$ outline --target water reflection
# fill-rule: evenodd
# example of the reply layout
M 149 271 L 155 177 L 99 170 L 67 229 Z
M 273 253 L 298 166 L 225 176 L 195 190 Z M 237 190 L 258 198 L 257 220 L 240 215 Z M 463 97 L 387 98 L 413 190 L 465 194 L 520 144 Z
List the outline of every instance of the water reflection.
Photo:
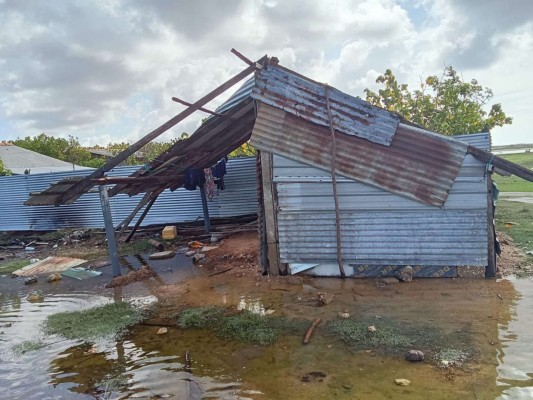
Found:
M 533 281 L 522 279 L 512 281 L 518 292 L 515 300 L 509 305 L 509 319 L 500 320 L 499 328 L 501 348 L 498 357 L 498 365 L 497 369 L 498 377 L 497 382 L 501 389 L 500 399 L 533 399 L 533 393 L 533 321 L 529 318 L 533 304 Z
M 0 397 L 14 399 L 103 398 L 162 398 L 195 399 L 208 398 L 231 399 L 264 399 L 353 398 L 376 399 L 388 398 L 413 400 L 430 398 L 501 399 L 533 399 L 533 322 L 529 317 L 533 304 L 533 280 L 475 281 L 423 281 L 380 287 L 371 282 L 314 279 L 303 285 L 291 286 L 279 281 L 278 290 L 242 280 L 237 284 L 219 277 L 215 284 L 206 282 L 200 291 L 191 280 L 191 290 L 177 301 L 193 304 L 195 298 L 216 298 L 230 306 L 264 315 L 267 309 L 276 309 L 276 314 L 299 318 L 333 318 L 346 309 L 354 317 L 379 316 L 394 318 L 406 324 L 432 324 L 447 334 L 464 337 L 466 344 L 475 347 L 478 355 L 464 370 L 451 375 L 429 363 L 407 363 L 401 356 L 385 357 L 364 352 L 351 352 L 318 329 L 309 345 L 301 346 L 301 337 L 286 335 L 273 346 L 263 347 L 218 339 L 209 331 L 182 330 L 169 325 L 167 334 L 157 335 L 158 326 L 138 326 L 122 340 L 84 344 L 43 335 L 39 327 L 46 317 L 55 312 L 80 309 L 123 299 L 132 300 L 132 296 L 125 294 L 126 288 L 115 288 L 108 297 L 85 293 L 70 295 L 47 295 L 42 303 L 30 303 L 22 296 L 0 294 L 0 385 L 3 391 Z M 136 296 L 138 304 L 146 304 L 156 300 L 157 282 L 139 283 L 147 296 Z M 313 298 L 317 289 L 335 294 L 334 302 L 324 307 L 317 307 Z M 42 341 L 46 346 L 20 355 L 12 347 L 25 341 Z M 393 380 L 400 377 L 411 380 L 412 384 L 408 389 L 397 387 Z M 310 382 L 301 379 L 313 372 L 323 374 L 325 379 Z M 185 353 L 191 356 L 190 368 L 185 366 Z

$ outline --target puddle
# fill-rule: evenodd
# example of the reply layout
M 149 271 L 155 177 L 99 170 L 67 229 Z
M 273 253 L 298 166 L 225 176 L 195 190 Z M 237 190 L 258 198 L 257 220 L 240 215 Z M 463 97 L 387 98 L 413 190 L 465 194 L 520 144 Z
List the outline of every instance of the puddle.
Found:
M 306 279 L 304 285 L 279 282 L 219 276 L 215 279 L 194 278 L 201 273 L 193 266 L 178 267 L 171 262 L 157 266 L 160 280 L 153 279 L 122 288 L 122 293 L 102 288 L 102 284 L 90 283 L 99 290 L 91 291 L 76 289 L 76 293 L 48 293 L 41 303 L 29 303 L 23 294 L 27 288 L 5 291 L 5 278 L 0 283 L 0 383 L 3 391 L 1 397 L 13 399 L 152 399 L 163 398 L 188 399 L 455 399 L 533 399 L 533 322 L 529 316 L 533 305 L 533 279 L 477 280 L 418 280 L 411 283 L 380 287 L 373 281 L 325 279 Z M 444 343 L 436 343 L 442 350 L 462 345 L 473 351 L 463 368 L 439 368 L 431 358 L 419 364 L 405 361 L 402 354 L 388 354 L 350 348 L 325 332 L 322 324 L 317 327 L 309 344 L 304 346 L 300 335 L 284 335 L 274 345 L 265 347 L 220 339 L 208 330 L 182 330 L 169 325 L 167 334 L 157 335 L 158 326 L 137 326 L 121 340 L 85 344 L 56 337 L 44 337 L 39 327 L 48 315 L 65 310 L 77 310 L 113 301 L 114 297 L 124 297 L 137 304 L 150 304 L 161 294 L 163 284 L 183 281 L 187 277 L 188 290 L 179 301 L 190 304 L 214 304 L 261 314 L 273 309 L 275 315 L 309 320 L 320 318 L 325 322 L 346 311 L 355 319 L 375 318 L 378 331 L 381 321 L 391 318 L 407 326 L 430 326 L 443 333 Z M 315 297 L 318 290 L 334 294 L 333 301 L 327 306 L 317 307 Z M 28 341 L 40 344 L 40 348 L 22 353 L 16 351 L 17 345 Z M 132 268 L 138 268 L 146 259 L 127 259 Z M 404 387 L 394 384 L 396 378 L 408 379 L 412 385 Z M 71 287 L 57 285 L 57 290 Z

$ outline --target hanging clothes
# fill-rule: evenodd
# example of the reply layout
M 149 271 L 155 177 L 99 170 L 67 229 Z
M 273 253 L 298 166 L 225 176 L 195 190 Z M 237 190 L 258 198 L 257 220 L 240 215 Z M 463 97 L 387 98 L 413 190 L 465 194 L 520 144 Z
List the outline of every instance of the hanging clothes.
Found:
M 208 200 L 212 200 L 214 196 L 215 188 L 215 184 L 213 175 L 212 170 L 212 168 L 206 168 L 205 170 L 204 168 L 205 183 L 205 187 L 206 195 Z

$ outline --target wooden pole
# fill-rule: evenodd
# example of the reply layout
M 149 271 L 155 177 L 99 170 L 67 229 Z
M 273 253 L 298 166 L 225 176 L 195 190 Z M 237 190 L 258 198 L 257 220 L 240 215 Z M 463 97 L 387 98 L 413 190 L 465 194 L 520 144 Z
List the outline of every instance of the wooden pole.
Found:
M 127 237 L 125 241 L 126 243 L 130 241 L 140 225 L 155 202 L 157 198 L 161 191 L 157 192 L 152 192 L 151 195 L 152 197 L 150 201 L 146 207 L 131 231 Z
M 209 211 L 208 207 L 207 198 L 205 190 L 205 185 L 200 185 L 200 192 L 202 205 L 204 220 L 204 224 L 206 233 L 210 233 L 211 228 L 210 223 Z
M 118 240 L 135 216 L 146 204 L 149 201 L 150 197 L 150 193 L 146 193 L 135 208 L 116 228 L 117 229 L 121 228 L 120 229 L 118 233 L 116 235 L 117 240 Z
M 497 268 L 496 261 L 495 243 L 494 212 L 493 185 L 492 182 L 491 173 L 492 172 L 486 171 L 487 193 L 487 221 L 488 259 L 487 267 L 485 271 L 485 277 L 495 277 Z
M 116 156 L 108 160 L 104 165 L 93 172 L 83 180 L 79 182 L 75 189 L 70 191 L 62 196 L 56 201 L 56 205 L 64 204 L 70 200 L 77 198 L 94 185 L 91 180 L 102 177 L 104 173 L 109 171 L 124 161 L 147 144 L 180 122 L 210 101 L 258 69 L 257 63 L 247 67 L 247 68 L 224 83 L 200 99 L 177 115 L 166 122 L 120 153 Z
M 118 254 L 117 246 L 112 219 L 111 210 L 108 196 L 107 191 L 107 186 L 101 185 L 99 187 L 101 204 L 105 227 L 106 236 L 108 244 L 108 249 L 114 277 L 121 275 Z
M 343 263 L 340 218 L 340 209 L 337 190 L 336 169 L 336 140 L 335 129 L 333 123 L 333 118 L 330 105 L 329 94 L 329 86 L 325 85 L 325 91 L 326 103 L 331 134 L 331 171 L 333 187 L 333 194 L 335 206 L 336 232 L 337 256 L 339 269 L 341 278 L 345 279 L 345 273 Z
M 489 163 L 495 167 L 515 175 L 528 181 L 533 182 L 533 171 L 519 165 L 511 162 L 500 157 L 496 156 L 489 152 L 478 148 L 474 146 L 469 145 L 467 148 L 467 153 L 472 155 L 479 160 L 485 164 Z

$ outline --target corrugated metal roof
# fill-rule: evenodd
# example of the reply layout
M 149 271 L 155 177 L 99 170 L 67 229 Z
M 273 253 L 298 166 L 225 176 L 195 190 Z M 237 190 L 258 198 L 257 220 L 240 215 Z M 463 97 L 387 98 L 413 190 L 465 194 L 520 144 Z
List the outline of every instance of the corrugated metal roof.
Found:
M 483 133 L 478 133 L 459 135 L 454 135 L 453 138 L 454 139 L 461 141 L 478 148 L 487 151 L 491 151 L 491 134 L 488 132 L 481 132 Z
M 466 153 L 466 144 L 440 135 L 405 126 L 401 123 L 390 146 L 383 146 L 358 137 L 337 133 L 336 139 L 337 143 L 336 166 L 339 175 L 372 185 L 430 205 L 443 206 Z M 329 128 L 311 123 L 279 109 L 259 103 L 257 117 L 250 143 L 260 150 L 264 150 L 326 170 L 330 170 L 331 156 L 329 151 L 330 133 Z
M 296 116 L 319 125 L 329 127 L 330 123 L 326 103 L 326 91 L 328 93 L 334 125 L 337 130 L 344 133 L 366 139 L 372 142 L 388 146 L 395 134 L 400 118 L 394 114 L 355 97 L 346 94 L 334 88 L 318 83 L 276 64 L 270 63 L 256 74 L 256 83 L 252 93 L 252 97 L 272 106 L 283 110 Z
M 72 171 L 92 170 L 92 168 L 80 166 L 60 160 L 29 150 L 10 144 L 3 144 L 0 148 L 0 157 L 5 167 L 11 170 L 13 174 L 24 174 L 26 170 L 30 170 L 31 174 Z

